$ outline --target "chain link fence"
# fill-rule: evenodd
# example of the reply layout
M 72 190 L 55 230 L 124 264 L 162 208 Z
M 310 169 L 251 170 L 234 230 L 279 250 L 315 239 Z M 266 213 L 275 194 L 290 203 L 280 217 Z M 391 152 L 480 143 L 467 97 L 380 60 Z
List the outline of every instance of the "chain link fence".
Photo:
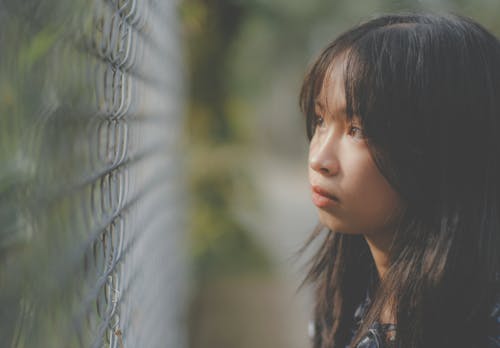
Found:
M 185 269 L 183 231 L 183 203 L 179 141 L 182 128 L 183 79 L 181 49 L 176 2 L 167 0 L 0 0 L 0 227 L 0 347 L 185 347 L 184 309 L 185 297 Z

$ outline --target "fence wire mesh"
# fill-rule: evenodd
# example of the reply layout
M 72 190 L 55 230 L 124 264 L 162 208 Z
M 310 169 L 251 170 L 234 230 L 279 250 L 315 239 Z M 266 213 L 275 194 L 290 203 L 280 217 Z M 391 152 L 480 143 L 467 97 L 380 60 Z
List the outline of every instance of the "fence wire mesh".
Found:
M 182 126 L 182 63 L 175 1 L 164 0 L 44 0 L 36 1 L 0 0 L 0 162 L 0 288 L 0 347 L 184 347 L 185 339 L 182 316 L 184 311 L 183 208 L 179 148 L 179 136 Z

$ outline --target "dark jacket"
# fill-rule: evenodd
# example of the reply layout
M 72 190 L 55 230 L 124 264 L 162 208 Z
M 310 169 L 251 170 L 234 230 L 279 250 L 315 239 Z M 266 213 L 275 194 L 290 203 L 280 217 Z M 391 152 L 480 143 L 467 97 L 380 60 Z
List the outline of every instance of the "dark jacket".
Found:
M 396 332 L 396 326 L 393 324 L 386 324 L 374 323 L 370 328 L 367 334 L 356 346 L 356 348 L 390 348 L 395 347 L 393 343 Z M 488 327 L 488 345 L 484 348 L 500 348 L 500 297 L 490 313 L 490 319 Z M 363 319 L 369 308 L 371 302 L 369 292 L 367 292 L 367 295 L 364 301 L 360 304 L 355 312 L 354 317 L 351 341 L 355 335 Z

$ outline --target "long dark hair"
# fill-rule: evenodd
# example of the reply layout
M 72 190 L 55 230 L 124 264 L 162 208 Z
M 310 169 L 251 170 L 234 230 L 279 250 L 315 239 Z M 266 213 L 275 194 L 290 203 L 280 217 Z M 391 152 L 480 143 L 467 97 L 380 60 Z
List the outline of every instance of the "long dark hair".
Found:
M 343 76 L 348 117 L 359 117 L 375 163 L 380 171 L 401 197 L 404 207 L 399 218 L 390 254 L 390 267 L 376 288 L 369 311 L 353 341 L 353 347 L 379 317 L 383 308 L 390 305 L 397 323 L 396 347 L 482 347 L 486 345 L 488 315 L 498 291 L 500 232 L 500 48 L 499 40 L 473 20 L 453 15 L 415 14 L 384 15 L 365 23 L 341 35 L 322 52 L 305 77 L 300 96 L 300 106 L 306 117 L 308 138 L 314 135 L 314 103 L 334 59 L 346 59 Z M 315 329 L 314 348 L 344 347 L 349 343 L 353 312 L 364 296 L 374 264 L 363 235 L 346 235 L 327 230 L 323 242 L 313 258 L 307 279 L 316 285 Z M 317 229 L 311 239 L 322 233 Z

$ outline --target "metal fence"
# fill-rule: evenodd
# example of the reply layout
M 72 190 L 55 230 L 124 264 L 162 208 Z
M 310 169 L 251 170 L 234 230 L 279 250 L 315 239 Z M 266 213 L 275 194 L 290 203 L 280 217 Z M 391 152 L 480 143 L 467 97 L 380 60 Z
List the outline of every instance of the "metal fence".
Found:
M 185 273 L 182 214 L 183 203 L 179 141 L 182 127 L 182 62 L 176 3 L 169 0 L 0 0 L 0 317 L 0 347 L 185 347 L 184 313 Z

